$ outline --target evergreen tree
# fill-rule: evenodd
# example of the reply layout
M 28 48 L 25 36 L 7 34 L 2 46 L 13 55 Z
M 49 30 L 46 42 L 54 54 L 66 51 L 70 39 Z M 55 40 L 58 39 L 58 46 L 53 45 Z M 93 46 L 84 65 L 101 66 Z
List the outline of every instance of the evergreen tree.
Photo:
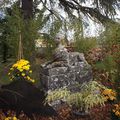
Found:
M 0 19 L 0 27 L 1 25 L 0 34 L 1 32 L 0 39 L 0 49 L 1 47 L 0 52 L 1 50 L 0 54 L 2 58 L 2 62 L 5 63 L 7 61 L 8 51 L 8 46 L 6 38 L 6 35 L 8 31 L 9 30 L 4 27 L 5 25 L 6 19 Z M 3 26 L 3 24 L 4 24 L 4 25 Z M 3 28 L 4 28 L 4 29 L 3 30 Z
M 115 14 L 116 16 L 116 9 L 119 9 L 120 7 L 120 0 L 92 0 L 94 1 L 90 0 L 89 1 L 87 0 L 47 0 L 49 1 L 45 0 L 36 0 L 34 1 L 40 3 L 44 6 L 53 14 L 54 14 L 56 10 L 52 9 L 54 8 L 52 7 L 53 8 L 47 7 L 47 4 L 50 4 L 50 6 L 56 6 L 58 3 L 62 10 L 63 8 L 65 12 L 67 12 L 70 17 L 73 16 L 74 16 L 74 10 L 78 12 L 78 13 L 82 13 L 87 16 L 94 18 L 94 20 L 96 19 L 102 23 L 103 24 L 107 24 L 105 23 L 110 22 L 115 23 L 112 18 L 113 18 Z M 25 5 L 26 11 L 30 11 L 26 13 L 31 13 L 32 9 L 34 5 L 34 4 L 33 0 L 25 0 L 27 1 L 22 0 L 23 5 Z M 91 7 L 88 7 L 87 4 L 90 4 Z M 86 5 L 83 5 L 84 4 Z M 27 7 L 28 6 L 30 7 Z

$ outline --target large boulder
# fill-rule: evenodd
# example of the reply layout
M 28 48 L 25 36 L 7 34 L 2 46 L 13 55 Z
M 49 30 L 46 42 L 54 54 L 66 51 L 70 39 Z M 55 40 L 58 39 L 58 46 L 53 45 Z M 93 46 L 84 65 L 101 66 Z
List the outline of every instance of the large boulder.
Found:
M 41 65 L 40 77 L 43 84 L 47 91 L 48 90 L 53 90 L 63 88 L 65 87 L 69 89 L 74 92 L 75 91 L 79 89 L 79 86 L 76 90 L 76 88 L 78 85 L 88 81 L 92 80 L 92 72 L 91 67 L 86 61 L 83 53 L 75 52 L 68 52 L 66 49 L 62 48 L 62 49 L 55 51 L 54 55 L 54 59 L 51 61 L 49 61 Z
M 18 80 L 14 80 L 10 83 L 6 85 L 2 85 L 0 91 L 0 110 L 1 108 L 4 112 L 6 116 L 7 115 L 7 111 L 12 110 L 16 112 L 16 116 L 19 116 L 22 110 L 31 120 L 33 120 L 33 114 L 49 117 L 50 116 L 56 116 L 57 114 L 57 113 L 47 102 L 46 104 L 46 100 L 47 94 L 43 90 L 38 88 L 34 85 L 28 81 L 24 79 L 16 79 Z

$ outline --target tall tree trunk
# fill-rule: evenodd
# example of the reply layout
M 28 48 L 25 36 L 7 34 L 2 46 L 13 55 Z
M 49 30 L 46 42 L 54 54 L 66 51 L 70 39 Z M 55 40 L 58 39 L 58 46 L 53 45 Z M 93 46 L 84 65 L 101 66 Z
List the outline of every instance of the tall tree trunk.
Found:
M 33 0 L 22 0 L 22 6 L 23 14 L 25 19 L 28 19 L 33 17 Z
M 30 22 L 33 17 L 33 0 L 21 0 L 21 6 L 24 18 L 26 32 L 30 33 L 28 32 L 30 32 L 30 28 L 31 24 L 30 26 L 31 23 Z M 24 50 L 23 48 L 24 52 L 22 53 L 24 53 L 24 57 L 29 60 L 32 61 L 34 61 L 35 57 L 33 56 L 35 49 L 33 46 L 35 46 L 34 41 L 34 39 L 30 37 L 32 35 L 28 35 L 30 36 L 28 38 L 29 42 L 26 41 L 26 38 L 25 40 L 23 36 L 23 46 Z

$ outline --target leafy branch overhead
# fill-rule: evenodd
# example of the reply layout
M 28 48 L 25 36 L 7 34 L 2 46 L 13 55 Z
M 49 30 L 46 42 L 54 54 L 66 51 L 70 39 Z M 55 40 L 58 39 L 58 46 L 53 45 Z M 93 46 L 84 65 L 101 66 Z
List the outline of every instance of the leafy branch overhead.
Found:
M 86 0 L 59 0 L 57 1 L 53 0 L 49 0 L 47 4 L 47 1 L 46 0 L 42 0 L 43 5 L 46 6 L 47 6 L 48 3 L 52 4 L 52 6 L 57 5 L 57 2 L 61 8 L 64 9 L 65 12 L 69 14 L 67 15 L 74 16 L 74 10 L 75 10 L 79 13 L 83 13 L 85 15 L 89 16 L 91 18 L 99 21 L 103 24 L 107 23 L 108 22 L 115 23 L 112 18 L 114 18 L 114 15 L 118 14 L 116 13 L 116 9 L 119 9 L 120 7 L 120 0 L 91 0 L 93 1 L 89 0 L 90 1 Z M 53 8 L 48 10 L 51 11 L 49 12 L 54 13 L 55 10 Z
M 35 15 L 33 14 L 39 13 L 40 10 L 38 6 L 43 6 L 46 10 L 50 12 L 50 14 L 56 16 L 58 18 L 64 19 L 63 18 L 56 9 L 57 8 L 58 8 L 68 13 L 69 17 L 75 17 L 75 10 L 76 12 L 76 13 L 80 13 L 81 15 L 83 14 L 90 17 L 90 18 L 98 21 L 102 23 L 102 24 L 106 24 L 106 22 L 110 22 L 115 23 L 114 18 L 114 17 L 117 13 L 115 11 L 120 9 L 120 0 L 33 0 L 16 0 L 19 2 L 21 1 L 22 5 L 22 10 L 26 13 L 24 13 L 26 17 L 28 14 L 28 17 L 33 16 Z M 6 0 L 5 3 L 6 1 L 8 2 L 10 0 Z

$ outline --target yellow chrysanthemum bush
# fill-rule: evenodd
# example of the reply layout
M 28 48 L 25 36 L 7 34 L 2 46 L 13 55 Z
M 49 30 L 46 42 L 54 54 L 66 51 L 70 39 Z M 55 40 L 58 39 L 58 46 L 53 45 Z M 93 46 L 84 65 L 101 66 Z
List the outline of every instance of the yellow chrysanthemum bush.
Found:
M 118 117 L 120 118 L 120 103 L 116 104 L 115 104 L 113 109 L 113 113 Z
M 108 100 L 112 101 L 116 100 L 116 92 L 114 90 L 110 89 L 104 89 L 102 92 L 102 94 L 106 99 L 107 102 Z
M 10 72 L 8 73 L 10 80 L 14 80 L 20 78 L 24 78 L 24 79 L 34 83 L 36 81 L 30 77 L 30 76 L 32 72 L 30 64 L 30 62 L 24 59 L 21 59 L 19 60 L 14 64 L 12 66 L 10 69 Z
M 104 89 L 102 93 L 105 97 L 107 102 L 108 101 L 112 101 L 114 102 L 111 102 L 112 108 L 111 114 L 112 112 L 111 116 L 112 115 L 111 117 L 113 117 L 110 119 L 115 120 L 120 120 L 120 103 L 117 97 L 118 95 L 119 94 L 112 89 L 105 89 L 105 91 Z

